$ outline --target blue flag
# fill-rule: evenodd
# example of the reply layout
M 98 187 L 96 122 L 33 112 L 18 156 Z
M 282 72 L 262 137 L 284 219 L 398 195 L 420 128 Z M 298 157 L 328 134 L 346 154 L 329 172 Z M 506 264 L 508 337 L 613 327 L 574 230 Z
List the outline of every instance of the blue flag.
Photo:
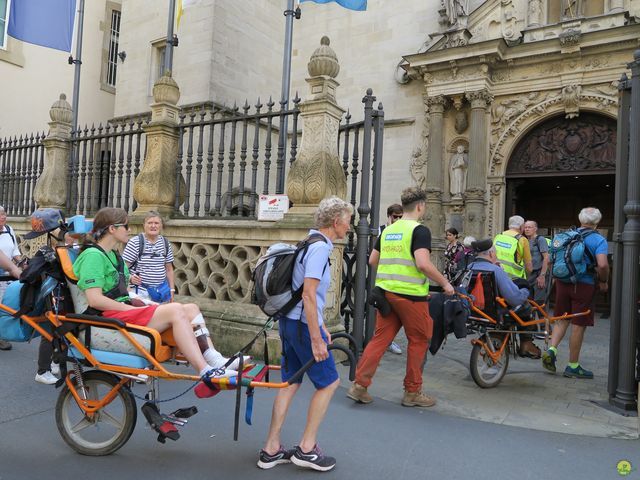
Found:
M 76 5 L 76 0 L 13 0 L 11 4 L 9 21 L 7 34 L 14 38 L 26 42 L 67 52 L 71 51 Z
M 320 4 L 328 3 L 334 1 L 343 7 L 349 9 L 359 11 L 365 11 L 367 7 L 367 0 L 301 0 L 301 2 L 308 1 L 312 1 L 316 3 L 322 3 Z

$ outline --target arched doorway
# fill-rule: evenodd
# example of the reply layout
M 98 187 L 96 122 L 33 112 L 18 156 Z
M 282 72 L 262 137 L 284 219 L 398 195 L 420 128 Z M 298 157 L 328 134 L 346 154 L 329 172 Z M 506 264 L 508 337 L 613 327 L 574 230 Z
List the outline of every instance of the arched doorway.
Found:
M 506 174 L 507 188 L 505 219 L 512 215 L 517 214 L 537 221 L 543 234 L 552 235 L 554 231 L 576 225 L 579 210 L 586 206 L 595 206 L 601 210 L 603 218 L 600 228 L 609 241 L 613 222 L 616 149 L 616 122 L 611 118 L 593 113 L 582 113 L 578 118 L 567 119 L 563 116 L 556 116 L 536 126 L 519 141 L 509 161 Z
M 599 208 L 603 216 L 599 230 L 610 242 L 612 238 L 615 196 L 616 121 L 606 116 L 593 113 L 581 113 L 578 118 L 566 119 L 563 115 L 554 117 L 536 126 L 520 140 L 512 154 L 506 171 L 506 187 L 505 224 L 509 216 L 516 214 L 538 221 L 540 234 L 551 237 L 554 233 L 578 224 L 578 213 L 583 207 L 592 206 Z M 607 310 L 608 298 L 599 298 L 597 303 L 600 310 Z

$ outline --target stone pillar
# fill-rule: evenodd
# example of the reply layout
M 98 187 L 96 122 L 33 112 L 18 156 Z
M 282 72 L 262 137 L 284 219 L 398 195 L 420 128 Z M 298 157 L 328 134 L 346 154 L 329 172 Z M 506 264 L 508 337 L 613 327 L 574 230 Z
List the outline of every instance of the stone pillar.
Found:
M 442 198 L 444 189 L 443 158 L 443 116 L 447 102 L 446 96 L 438 95 L 439 96 L 426 97 L 425 101 L 430 119 L 430 133 L 428 151 L 428 162 L 426 184 L 426 191 L 427 195 L 425 221 L 426 225 L 431 231 L 433 235 L 439 236 L 444 229 L 443 218 Z
M 49 133 L 43 142 L 45 150 L 45 160 L 43 172 L 37 180 L 33 193 L 35 201 L 38 207 L 65 210 L 68 185 L 68 166 L 71 143 L 72 117 L 73 113 L 70 105 L 66 100 L 66 94 L 60 94 L 59 100 L 52 105 L 50 112 Z
M 479 239 L 486 235 L 485 221 L 486 217 L 485 212 L 486 173 L 488 157 L 488 147 L 487 140 L 489 136 L 487 124 L 487 109 L 493 98 L 485 89 L 464 94 L 471 105 L 469 149 L 469 167 L 467 172 L 466 209 L 466 222 L 464 231 L 467 235 L 471 235 Z
M 337 104 L 335 96 L 336 89 L 339 85 L 335 78 L 339 72 L 340 68 L 336 54 L 330 47 L 330 39 L 324 35 L 321 40 L 321 45 L 312 55 L 308 64 L 308 72 L 310 76 L 306 80 L 310 87 L 310 95 L 300 106 L 300 115 L 303 127 L 301 145 L 297 158 L 290 168 L 286 181 L 286 192 L 293 206 L 280 223 L 284 227 L 310 228 L 314 224 L 313 216 L 320 201 L 334 195 L 346 199 L 347 183 L 338 153 L 338 143 L 339 123 L 345 111 Z M 332 256 L 331 286 L 327 294 L 325 313 L 325 322 L 331 333 L 345 331 L 340 314 L 341 271 L 344 242 L 337 240 Z
M 608 8 L 606 12 L 607 13 L 616 13 L 624 11 L 624 0 L 609 0 L 608 3 Z
M 335 92 L 339 84 L 335 79 L 340 69 L 336 54 L 330 47 L 330 39 L 324 35 L 321 40 L 321 46 L 312 54 L 308 67 L 310 78 L 305 79 L 310 87 L 310 96 L 300 104 L 300 115 L 303 127 L 301 144 L 297 159 L 291 166 L 286 182 L 286 192 L 294 207 L 285 215 L 284 223 L 305 222 L 311 226 L 312 215 L 320 201 L 325 198 L 334 195 L 345 198 L 347 185 L 343 169 L 339 161 L 338 148 L 338 132 L 340 120 L 345 111 L 336 103 Z
M 176 105 L 180 97 L 180 93 L 177 83 L 170 77 L 172 73 L 168 72 L 155 83 L 153 90 L 154 102 L 151 106 L 152 112 L 151 122 L 145 127 L 147 149 L 142 169 L 135 180 L 133 194 L 138 206 L 134 215 L 141 216 L 151 210 L 157 211 L 163 215 L 170 216 L 174 211 L 176 188 L 176 163 L 179 137 L 178 124 L 178 114 L 179 110 Z M 180 191 L 185 193 L 186 185 L 180 175 L 181 186 Z

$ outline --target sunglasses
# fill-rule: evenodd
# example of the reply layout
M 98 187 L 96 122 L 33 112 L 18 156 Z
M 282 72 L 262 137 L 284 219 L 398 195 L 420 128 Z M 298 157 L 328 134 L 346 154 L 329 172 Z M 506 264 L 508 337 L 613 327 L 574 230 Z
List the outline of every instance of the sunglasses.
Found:
M 400 219 L 402 218 L 402 214 L 398 215 L 394 215 L 396 214 L 392 215 L 392 218 L 398 220 L 396 219 Z
M 129 230 L 129 224 L 127 223 L 120 223 L 118 224 L 114 224 L 112 225 L 114 228 L 123 227 L 127 230 Z

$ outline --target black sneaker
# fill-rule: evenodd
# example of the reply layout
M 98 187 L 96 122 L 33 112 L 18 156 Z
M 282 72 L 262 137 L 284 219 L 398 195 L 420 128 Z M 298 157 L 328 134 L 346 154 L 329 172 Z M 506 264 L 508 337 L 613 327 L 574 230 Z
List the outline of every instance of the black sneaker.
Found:
M 291 457 L 291 461 L 298 466 L 313 469 L 319 471 L 328 471 L 333 469 L 336 464 L 335 458 L 324 455 L 317 444 L 316 444 L 310 452 L 306 453 L 301 450 L 299 446 L 296 446 L 293 454 Z
M 273 455 L 268 454 L 265 450 L 261 450 L 257 464 L 258 467 L 264 469 L 269 469 L 281 464 L 291 463 L 292 450 L 287 450 L 282 446 L 280 446 L 279 450 Z

